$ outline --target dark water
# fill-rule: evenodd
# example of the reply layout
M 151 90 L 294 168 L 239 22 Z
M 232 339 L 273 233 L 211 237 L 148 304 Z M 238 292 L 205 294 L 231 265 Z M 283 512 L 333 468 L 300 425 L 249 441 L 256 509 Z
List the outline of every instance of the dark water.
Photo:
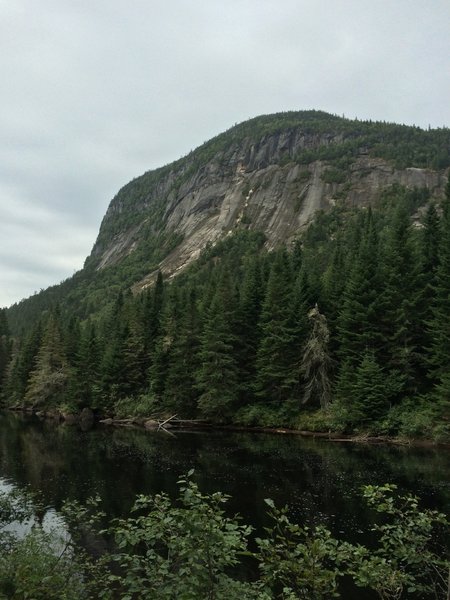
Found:
M 265 512 L 264 498 L 271 498 L 279 505 L 289 504 L 294 518 L 301 522 L 324 523 L 338 536 L 352 541 L 361 540 L 360 531 L 367 523 L 368 513 L 361 500 L 360 489 L 363 484 L 397 483 L 402 490 L 411 491 L 420 496 L 424 504 L 450 513 L 450 451 L 446 449 L 428 449 L 329 442 L 291 435 L 283 435 L 219 432 L 176 432 L 174 437 L 162 432 L 98 427 L 86 432 L 71 427 L 0 412 L 0 480 L 19 486 L 27 485 L 41 492 L 49 506 L 58 509 L 65 498 L 84 500 L 97 493 L 103 500 L 103 508 L 111 517 L 125 514 L 137 493 L 152 493 L 164 490 L 175 497 L 177 490 L 176 482 L 179 476 L 194 467 L 196 480 L 204 492 L 221 490 L 231 495 L 228 511 L 241 513 L 245 520 L 259 529 L 268 522 Z

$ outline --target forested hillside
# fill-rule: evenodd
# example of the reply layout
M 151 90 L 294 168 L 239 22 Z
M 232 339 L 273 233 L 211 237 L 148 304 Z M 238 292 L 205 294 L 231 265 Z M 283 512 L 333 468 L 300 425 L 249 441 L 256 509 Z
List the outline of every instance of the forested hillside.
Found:
M 450 129 L 423 130 L 419 128 L 389 123 L 350 120 L 318 111 L 299 111 L 260 116 L 235 126 L 204 144 L 186 156 L 161 168 L 148 172 L 126 184 L 113 199 L 102 222 L 98 237 L 83 269 L 62 283 L 42 291 L 8 308 L 8 323 L 15 337 L 34 326 L 41 313 L 59 304 L 64 320 L 75 315 L 83 321 L 102 311 L 106 313 L 118 292 L 133 287 L 137 290 L 153 284 L 160 269 L 168 279 L 195 260 L 201 250 L 240 230 L 263 232 L 266 238 L 264 248 L 268 250 L 293 243 L 309 225 L 317 211 L 379 204 L 383 191 L 397 185 L 428 190 L 433 199 L 439 200 L 443 194 L 445 168 L 450 167 Z
M 408 190 L 397 185 L 384 192 L 378 206 L 366 208 L 337 207 L 321 214 L 292 247 L 266 251 L 264 233 L 240 229 L 213 247 L 205 249 L 197 261 L 168 284 L 160 274 L 151 289 L 135 296 L 124 288 L 105 310 L 86 319 L 74 315 L 68 320 L 57 305 L 45 312 L 35 326 L 20 338 L 9 338 L 2 312 L 2 338 L 3 402 L 8 405 L 76 411 L 88 405 L 103 414 L 148 416 L 175 413 L 182 417 L 253 426 L 287 426 L 300 428 L 448 439 L 450 432 L 450 323 L 449 318 L 450 276 L 450 184 L 442 202 L 431 201 L 426 190 Z

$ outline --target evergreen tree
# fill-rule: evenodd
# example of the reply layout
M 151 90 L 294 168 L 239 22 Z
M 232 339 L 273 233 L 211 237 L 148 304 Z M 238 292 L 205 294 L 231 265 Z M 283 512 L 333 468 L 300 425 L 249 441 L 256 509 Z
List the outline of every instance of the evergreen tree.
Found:
M 339 393 L 336 401 L 332 406 L 332 411 L 336 422 L 342 429 L 370 428 L 373 423 L 383 417 L 389 408 L 392 396 L 398 391 L 397 382 L 388 375 L 381 367 L 377 360 L 373 351 L 366 351 L 357 365 L 345 363 L 341 367 L 338 388 Z
M 206 315 L 203 331 L 201 336 L 199 356 L 200 366 L 196 375 L 197 385 L 200 395 L 198 399 L 198 408 L 201 416 L 219 421 L 226 421 L 230 419 L 236 406 L 239 391 L 238 368 L 235 351 L 236 343 L 235 326 L 235 317 L 237 305 L 237 300 L 229 272 L 224 269 L 215 294 Z
M 4 387 L 6 383 L 5 379 L 11 356 L 11 344 L 8 324 L 7 322 L 5 309 L 0 309 L 0 399 L 3 395 Z
M 356 376 L 352 387 L 352 391 L 350 412 L 352 424 L 357 426 L 368 425 L 385 415 L 389 406 L 389 399 L 392 394 L 391 382 L 383 370 L 378 363 L 373 352 L 366 352 L 356 370 Z
M 145 348 L 145 352 L 150 365 L 152 361 L 152 354 L 160 333 L 161 321 L 161 313 L 163 305 L 165 291 L 163 277 L 161 271 L 158 271 L 157 279 L 151 291 L 147 294 L 144 305 L 144 323 L 145 331 L 144 336 Z
M 123 344 L 123 354 L 124 369 L 126 376 L 126 384 L 123 391 L 130 395 L 137 395 L 144 392 L 148 386 L 148 357 L 146 353 L 145 328 L 140 302 L 130 297 L 125 317 L 127 325 L 126 331 L 124 332 L 125 338 Z
M 67 326 L 63 327 L 62 334 L 67 358 L 71 367 L 76 368 L 81 334 L 80 320 L 76 316 L 71 316 L 68 321 Z M 61 318 L 59 318 L 60 322 Z
M 343 242 L 339 236 L 335 244 L 331 261 L 323 275 L 322 280 L 322 287 L 329 315 L 336 317 L 345 286 L 345 267 L 346 265 Z
M 43 332 L 42 339 L 36 358 L 36 362 L 29 379 L 25 396 L 25 403 L 32 406 L 57 406 L 67 400 L 66 394 L 70 375 L 69 365 L 66 354 L 60 325 L 55 314 L 51 312 L 49 316 Z
M 311 320 L 307 317 L 311 307 L 318 303 L 314 301 L 314 295 L 311 291 L 308 276 L 306 270 L 302 268 L 293 284 L 292 304 L 295 338 L 295 344 L 301 347 L 303 346 L 309 334 L 311 327 Z
M 404 199 L 400 198 L 392 219 L 392 223 L 388 230 L 383 256 L 383 291 L 382 295 L 383 313 L 380 325 L 383 333 L 384 345 L 381 355 L 392 371 L 396 370 L 403 385 L 403 393 L 416 394 L 421 386 L 418 375 L 420 367 L 424 364 L 424 357 L 420 355 L 423 325 L 420 321 L 421 288 L 420 283 L 420 262 L 415 250 L 412 234 L 411 220 L 406 208 Z
M 431 323 L 432 344 L 430 361 L 432 375 L 436 383 L 434 396 L 442 407 L 447 418 L 450 418 L 450 318 L 449 314 L 450 298 L 450 176 L 446 188 L 446 194 L 443 202 L 439 243 L 439 262 L 436 270 L 435 287 L 435 299 L 433 307 L 433 317 Z
M 39 320 L 26 337 L 22 339 L 21 345 L 17 347 L 14 354 L 9 368 L 5 385 L 8 402 L 15 404 L 23 401 L 30 374 L 34 367 L 37 354 L 41 344 L 42 336 L 42 326 Z
M 378 350 L 382 344 L 379 328 L 380 315 L 381 311 L 380 296 L 381 282 L 378 261 L 378 251 L 379 243 L 372 212 L 369 208 L 366 219 L 364 230 L 359 249 L 348 278 L 342 300 L 342 306 L 337 319 L 337 327 L 339 344 L 338 353 L 342 369 L 344 364 L 356 366 L 366 349 Z
M 418 336 L 418 353 L 423 359 L 417 368 L 422 390 L 427 391 L 430 386 L 429 368 L 430 364 L 430 354 L 432 346 L 432 334 L 430 326 L 433 320 L 433 309 L 435 298 L 436 274 L 439 261 L 439 250 L 440 226 L 438 213 L 434 204 L 429 204 L 426 211 L 423 222 L 423 228 L 420 233 L 419 240 L 419 256 L 420 262 L 418 279 L 420 288 L 417 305 L 418 321 L 420 328 L 420 336 Z
M 157 336 L 154 341 L 152 360 L 149 371 L 150 391 L 154 399 L 161 403 L 164 392 L 167 374 L 168 366 L 171 361 L 172 346 L 177 336 L 179 326 L 180 312 L 180 307 L 179 290 L 175 287 L 171 287 L 165 295 L 160 310 Z
M 100 365 L 102 406 L 107 409 L 111 409 L 116 401 L 125 397 L 128 391 L 128 379 L 126 363 L 126 347 L 129 331 L 124 304 L 124 298 L 122 293 L 119 293 L 108 320 L 107 332 L 104 343 L 104 350 Z
M 241 285 L 237 318 L 237 328 L 239 335 L 237 349 L 237 356 L 239 368 L 239 378 L 241 391 L 240 400 L 241 405 L 250 403 L 253 395 L 253 388 L 256 371 L 256 358 L 260 337 L 259 322 L 264 289 L 262 281 L 260 260 L 256 256 L 250 258 L 245 264 L 244 277 Z
M 257 396 L 263 400 L 280 404 L 293 397 L 299 385 L 298 362 L 298 349 L 295 345 L 296 334 L 293 305 L 292 275 L 286 251 L 278 251 L 273 260 L 268 281 L 260 319 L 261 339 L 256 358 L 256 366 L 255 391 Z
M 423 227 L 421 239 L 421 262 L 422 272 L 426 279 L 426 285 L 431 288 L 434 286 L 434 278 L 439 262 L 440 223 L 435 204 L 430 203 L 427 208 L 423 221 Z
M 100 379 L 100 369 L 101 351 L 94 324 L 87 324 L 82 333 L 78 350 L 76 362 L 77 368 L 77 390 L 81 405 L 87 406 L 93 408 L 97 408 L 99 399 Z
M 199 368 L 199 360 L 198 356 L 200 340 L 200 323 L 195 288 L 186 287 L 182 292 L 180 300 L 181 306 L 177 329 L 171 342 L 165 387 L 163 405 L 173 411 L 183 416 L 191 417 L 195 415 L 197 396 L 195 374 Z

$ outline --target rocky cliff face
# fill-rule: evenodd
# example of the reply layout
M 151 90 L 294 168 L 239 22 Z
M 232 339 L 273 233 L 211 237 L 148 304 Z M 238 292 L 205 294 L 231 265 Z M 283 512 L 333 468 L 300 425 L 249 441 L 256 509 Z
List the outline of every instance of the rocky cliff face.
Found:
M 339 148 L 345 141 L 342 133 L 306 131 L 300 126 L 288 130 L 265 135 L 256 140 L 249 136 L 237 142 L 222 145 L 216 152 L 209 152 L 206 160 L 196 151 L 184 159 L 151 174 L 147 174 L 125 187 L 112 202 L 103 221 L 101 231 L 91 256 L 96 262 L 96 268 L 101 269 L 116 263 L 140 247 L 152 232 L 175 234 L 181 241 L 160 261 L 160 269 L 169 277 L 175 276 L 194 260 L 207 244 L 213 244 L 239 227 L 265 231 L 268 249 L 283 243 L 289 244 L 308 224 L 318 210 L 326 210 L 338 203 L 353 206 L 365 206 L 376 203 L 383 190 L 396 183 L 409 188 L 427 188 L 433 196 L 440 196 L 446 180 L 444 170 L 438 171 L 414 167 L 398 169 L 385 159 L 375 157 L 361 144 L 344 167 L 326 160 L 299 161 L 298 157 L 305 153 L 333 147 Z M 136 285 L 136 289 L 143 289 L 153 281 L 154 273 L 150 273 Z

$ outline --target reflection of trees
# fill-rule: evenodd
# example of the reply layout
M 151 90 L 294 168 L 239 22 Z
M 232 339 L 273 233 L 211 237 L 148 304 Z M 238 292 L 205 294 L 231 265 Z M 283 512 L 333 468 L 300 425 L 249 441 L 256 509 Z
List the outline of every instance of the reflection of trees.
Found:
M 335 533 L 356 531 L 366 518 L 359 494 L 360 486 L 367 483 L 395 482 L 403 489 L 419 494 L 428 505 L 444 508 L 450 499 L 450 454 L 443 450 L 337 443 L 291 435 L 254 434 L 235 432 L 176 432 L 176 439 L 163 433 L 129 429 L 97 428 L 88 432 L 14 415 L 0 416 L 0 474 L 22 485 L 29 483 L 33 489 L 41 490 L 47 503 L 59 508 L 64 498 L 83 500 L 98 493 L 103 499 L 105 511 L 111 516 L 123 515 L 130 507 L 136 493 L 152 493 L 165 490 L 173 497 L 177 495 L 176 480 L 191 468 L 197 469 L 195 477 L 204 493 L 220 490 L 232 496 L 228 509 L 232 512 L 240 512 L 246 520 L 258 527 L 267 523 L 263 498 L 271 497 L 278 505 L 289 504 L 294 518 L 300 521 L 325 522 Z

